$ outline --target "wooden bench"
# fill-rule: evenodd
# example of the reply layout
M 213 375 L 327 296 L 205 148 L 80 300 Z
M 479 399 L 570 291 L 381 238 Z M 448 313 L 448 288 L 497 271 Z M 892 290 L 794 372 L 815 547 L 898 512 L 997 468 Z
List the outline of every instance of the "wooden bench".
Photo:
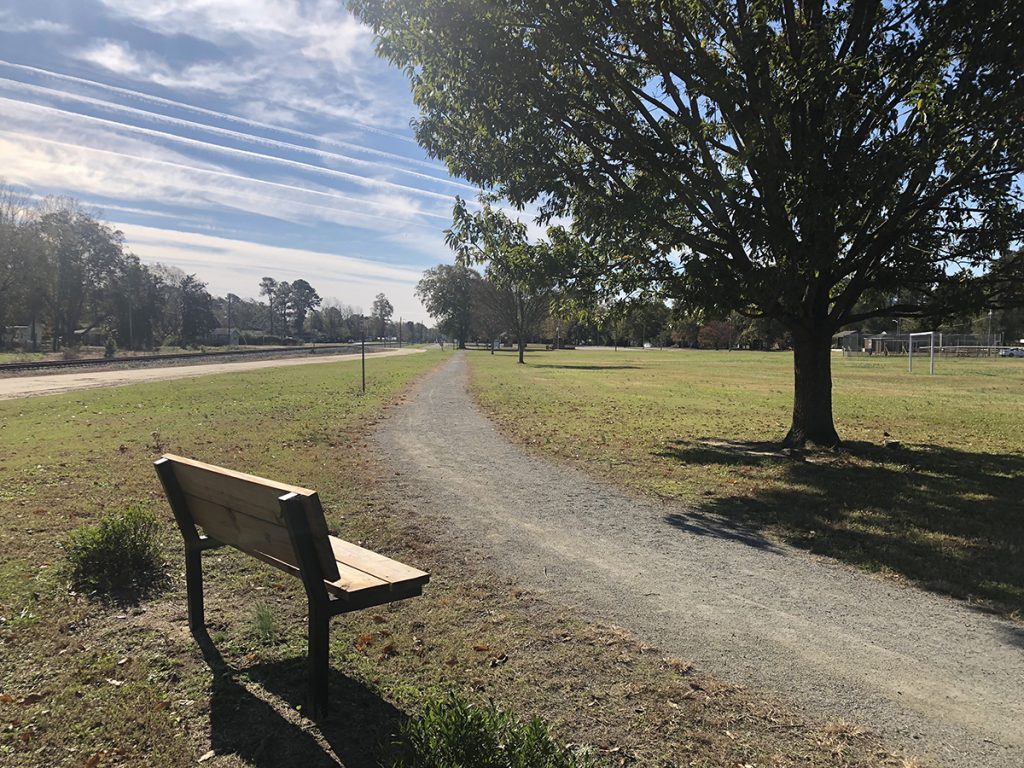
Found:
M 198 640 L 207 640 L 204 612 L 201 553 L 228 544 L 266 563 L 302 579 L 308 599 L 308 645 L 310 698 L 314 718 L 327 714 L 329 619 L 336 615 L 419 595 L 430 574 L 329 535 L 318 495 L 313 491 L 168 454 L 155 462 L 156 470 L 184 539 L 189 628 Z M 201 526 L 206 535 L 198 533 L 196 526 Z

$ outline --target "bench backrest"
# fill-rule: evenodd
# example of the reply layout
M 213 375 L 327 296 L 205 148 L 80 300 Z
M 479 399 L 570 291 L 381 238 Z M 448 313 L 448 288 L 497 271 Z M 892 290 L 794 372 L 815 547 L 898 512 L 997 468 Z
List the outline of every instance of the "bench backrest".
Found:
M 280 497 L 293 493 L 300 497 L 324 579 L 332 582 L 340 577 L 332 549 L 321 503 L 316 492 L 166 453 L 158 464 L 169 465 L 193 523 L 202 527 L 207 535 L 225 544 L 231 545 L 289 573 L 298 574 L 300 567 L 289 532 L 282 517 Z

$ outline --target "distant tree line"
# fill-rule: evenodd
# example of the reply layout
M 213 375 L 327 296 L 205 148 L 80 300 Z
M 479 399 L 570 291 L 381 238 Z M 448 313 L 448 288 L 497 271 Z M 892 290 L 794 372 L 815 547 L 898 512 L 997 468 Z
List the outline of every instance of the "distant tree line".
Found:
M 759 350 L 794 349 L 793 329 L 776 318 L 724 309 L 717 312 L 690 302 L 675 301 L 654 290 L 642 280 L 611 295 L 596 288 L 578 266 L 579 251 L 554 228 L 548 230 L 548 239 L 530 242 L 525 226 L 497 209 L 494 196 L 481 195 L 479 209 L 471 213 L 465 201 L 457 200 L 446 241 L 456 254 L 456 263 L 426 270 L 416 292 L 442 332 L 459 342 L 505 340 L 517 343 L 521 363 L 527 342 L 543 341 L 550 344 L 581 343 L 614 346 L 672 346 L 719 349 L 741 348 Z M 1024 307 L 1010 306 L 984 312 L 968 306 L 940 317 L 904 317 L 895 329 L 891 315 L 876 315 L 855 305 L 852 310 L 862 318 L 843 327 L 857 329 L 865 333 L 931 331 L 972 336 L 989 344 L 1017 345 L 1024 336 Z M 871 292 L 862 298 L 865 307 L 878 305 L 901 306 L 917 300 L 910 289 L 895 289 L 887 293 Z M 1021 270 L 1022 251 L 1010 251 L 1001 260 L 1007 271 Z
M 421 323 L 395 323 L 392 305 L 382 293 L 376 298 L 370 316 L 335 299 L 324 300 L 307 280 L 284 281 L 265 276 L 258 285 L 260 299 L 244 299 L 231 292 L 222 297 L 212 296 L 201 278 L 171 266 L 143 264 L 126 246 L 123 234 L 68 198 L 48 198 L 37 202 L 0 182 L 0 347 L 55 351 L 89 345 L 105 345 L 107 349 L 151 350 L 162 346 L 194 346 L 202 344 L 270 344 L 309 341 L 335 342 L 371 338 L 399 338 L 412 342 L 431 341 L 435 333 Z

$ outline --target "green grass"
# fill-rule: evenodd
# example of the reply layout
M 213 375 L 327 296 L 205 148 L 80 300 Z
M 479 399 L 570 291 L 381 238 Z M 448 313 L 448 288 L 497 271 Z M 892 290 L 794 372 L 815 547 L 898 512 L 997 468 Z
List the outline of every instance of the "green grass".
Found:
M 555 739 L 639 768 L 679 765 L 776 765 L 782 768 L 861 768 L 901 764 L 873 737 L 842 735 L 766 697 L 709 677 L 614 628 L 583 620 L 565 605 L 496 573 L 486 550 L 453 548 L 445 528 L 423 515 L 401 487 L 402 467 L 390 467 L 366 435 L 388 404 L 400 399 L 416 379 L 450 354 L 433 348 L 423 355 L 368 360 L 368 396 L 358 397 L 359 365 L 352 362 L 272 369 L 0 402 L 0 766 L 193 766 L 212 750 L 207 766 L 335 765 L 376 768 L 380 749 L 433 694 L 452 689 L 482 707 L 489 701 L 528 720 L 537 715 L 550 724 Z M 306 689 L 306 600 L 300 581 L 228 548 L 204 553 L 206 620 L 215 648 L 201 651 L 187 629 L 181 540 L 150 462 L 167 450 L 319 490 L 331 532 L 426 570 L 433 575 L 423 597 L 339 617 L 332 624 L 330 658 L 331 718 L 316 726 L 301 715 Z M 94 601 L 68 591 L 61 546 L 71 532 L 132 505 L 155 513 L 160 523 L 158 540 L 171 581 L 169 591 L 131 606 Z
M 107 598 L 132 600 L 150 593 L 166 581 L 160 544 L 158 538 L 159 524 L 152 512 L 136 507 L 130 507 L 124 511 L 103 515 L 96 525 L 86 525 L 72 532 L 64 546 L 71 585 L 74 589 Z
M 253 607 L 253 614 L 250 628 L 250 632 L 256 642 L 263 645 L 272 645 L 280 641 L 282 633 L 273 608 L 263 601 L 257 601 Z
M 597 761 L 581 756 L 556 743 L 545 724 L 538 717 L 523 722 L 493 706 L 476 706 L 454 694 L 429 703 L 420 716 L 407 722 L 402 729 L 400 741 L 395 745 L 399 756 L 390 764 L 390 768 L 599 768 Z
M 471 353 L 474 392 L 480 401 L 510 433 L 537 450 L 584 464 L 589 470 L 637 490 L 681 500 L 697 514 L 715 514 L 816 552 L 1019 616 L 1024 603 L 1024 360 L 939 358 L 935 377 L 920 360 L 910 375 L 904 358 L 834 358 L 834 410 L 837 427 L 849 450 L 835 454 L 817 454 L 796 461 L 771 450 L 788 429 L 792 393 L 792 357 L 784 353 L 629 350 L 531 353 L 526 366 L 516 366 L 512 354 Z M 885 439 L 899 441 L 897 449 L 880 447 Z
M 185 628 L 182 543 L 151 463 L 163 452 L 172 452 L 318 489 L 333 532 L 361 539 L 371 527 L 359 519 L 367 504 L 363 474 L 372 472 L 360 447 L 365 429 L 415 379 L 440 361 L 441 353 L 429 353 L 367 361 L 367 396 L 359 396 L 359 365 L 351 362 L 271 369 L 0 402 L 0 690 L 0 764 L 15 766 L 67 765 L 193 765 L 212 742 L 224 749 L 233 732 L 259 744 L 261 723 L 272 723 L 282 735 L 280 716 L 263 705 L 240 706 L 251 698 L 237 672 L 213 680 Z M 222 653 L 240 669 L 283 668 L 302 692 L 305 602 L 300 582 L 232 551 L 206 554 L 208 623 Z M 126 607 L 108 606 L 68 592 L 62 546 L 74 533 L 128 508 L 149 511 L 160 521 L 156 537 L 173 581 L 172 591 L 163 599 Z M 266 618 L 253 617 L 254 603 L 260 602 L 281 642 L 268 643 Z M 323 755 L 319 747 L 311 743 L 308 755 Z

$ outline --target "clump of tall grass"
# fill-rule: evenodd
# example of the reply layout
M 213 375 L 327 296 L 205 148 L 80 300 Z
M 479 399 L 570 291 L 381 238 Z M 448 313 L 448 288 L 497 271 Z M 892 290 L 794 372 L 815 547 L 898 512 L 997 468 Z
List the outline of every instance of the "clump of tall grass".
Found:
M 94 525 L 83 526 L 71 534 L 64 546 L 71 586 L 75 590 L 103 597 L 140 597 L 152 592 L 167 582 L 158 539 L 159 525 L 153 514 L 139 507 L 130 507 L 124 511 L 105 515 Z
M 556 742 L 552 737 L 547 726 L 538 717 L 523 722 L 493 706 L 480 707 L 452 694 L 431 702 L 420 716 L 409 720 L 402 727 L 389 768 L 599 768 L 596 761 Z

